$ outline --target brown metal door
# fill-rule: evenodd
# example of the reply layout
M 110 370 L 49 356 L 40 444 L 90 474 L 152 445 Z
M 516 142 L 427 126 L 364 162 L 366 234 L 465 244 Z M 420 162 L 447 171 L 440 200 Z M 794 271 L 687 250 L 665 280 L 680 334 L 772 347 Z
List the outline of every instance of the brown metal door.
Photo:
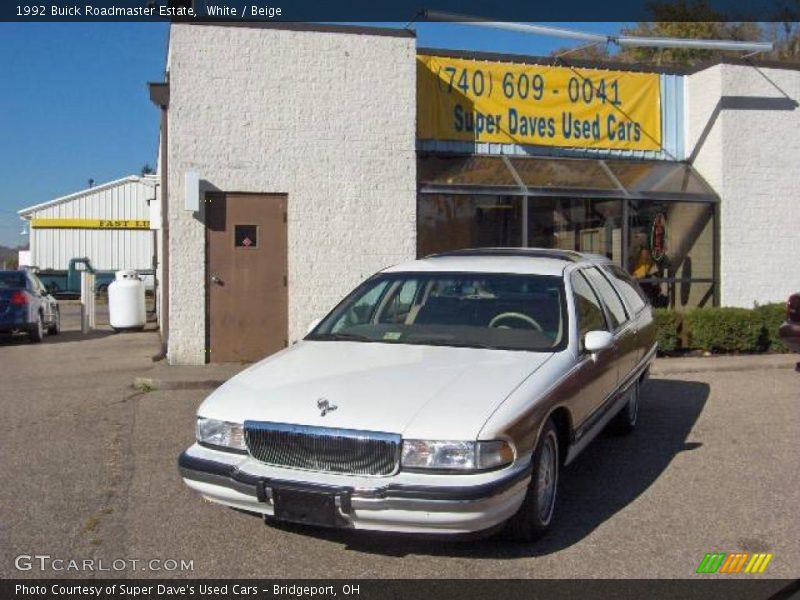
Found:
M 215 193 L 206 195 L 207 246 L 206 250 L 207 330 L 207 354 L 210 362 L 256 361 L 287 346 L 288 327 L 286 195 L 272 194 Z

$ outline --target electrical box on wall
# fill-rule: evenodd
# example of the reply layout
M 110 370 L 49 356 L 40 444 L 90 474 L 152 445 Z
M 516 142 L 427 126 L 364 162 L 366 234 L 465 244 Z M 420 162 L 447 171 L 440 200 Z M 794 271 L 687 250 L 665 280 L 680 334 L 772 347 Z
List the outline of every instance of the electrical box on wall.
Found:
M 199 211 L 200 208 L 199 203 L 200 193 L 199 186 L 200 178 L 197 172 L 189 170 L 185 174 L 185 210 L 194 212 Z
M 149 221 L 151 230 L 157 230 L 161 229 L 161 203 L 160 192 L 157 196 L 148 202 Z

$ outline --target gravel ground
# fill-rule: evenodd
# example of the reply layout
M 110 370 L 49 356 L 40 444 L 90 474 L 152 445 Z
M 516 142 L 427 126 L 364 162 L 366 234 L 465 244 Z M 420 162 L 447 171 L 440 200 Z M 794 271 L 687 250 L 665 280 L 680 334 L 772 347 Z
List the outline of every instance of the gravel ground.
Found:
M 105 326 L 85 338 L 78 333 L 74 306 L 65 306 L 65 333 L 35 346 L 20 338 L 0 343 L 1 401 L 6 426 L 0 445 L 0 576 L 9 577 L 86 576 L 45 570 L 17 571 L 13 563 L 19 554 L 43 554 L 63 558 L 193 560 L 192 570 L 169 572 L 134 569 L 119 574 L 130 576 L 258 577 L 631 578 L 690 578 L 706 551 L 774 553 L 765 577 L 797 577 L 800 565 L 798 407 L 800 375 L 788 369 L 673 374 L 652 379 L 644 390 L 640 427 L 630 438 L 601 437 L 562 475 L 559 508 L 552 533 L 536 544 L 520 545 L 497 539 L 465 543 L 411 539 L 297 527 L 271 527 L 252 516 L 207 503 L 184 487 L 176 470 L 176 455 L 193 441 L 193 413 L 207 392 L 200 390 L 138 392 L 129 387 L 134 375 L 152 367 L 150 357 L 158 351 L 158 337 L 152 332 L 113 335 Z

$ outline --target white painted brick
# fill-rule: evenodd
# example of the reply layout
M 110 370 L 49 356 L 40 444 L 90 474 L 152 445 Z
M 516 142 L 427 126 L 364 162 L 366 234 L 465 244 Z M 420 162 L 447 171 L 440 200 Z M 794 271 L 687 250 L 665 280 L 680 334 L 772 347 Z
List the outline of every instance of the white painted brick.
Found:
M 169 164 L 171 288 L 169 361 L 174 364 L 199 364 L 205 361 L 204 224 L 182 208 L 184 172 L 192 168 L 220 191 L 288 193 L 289 335 L 292 341 L 302 337 L 309 322 L 326 312 L 362 279 L 385 266 L 415 257 L 416 241 L 416 178 L 415 133 L 416 71 L 414 38 L 232 27 L 172 25 L 170 36 Z
M 687 84 L 687 139 L 690 152 L 711 117 L 721 97 L 753 99 L 748 109 L 725 109 L 720 112 L 697 156 L 695 165 L 720 196 L 721 301 L 723 305 L 750 307 L 755 303 L 781 302 L 800 289 L 800 269 L 797 250 L 800 228 L 800 110 L 774 104 L 775 100 L 800 99 L 800 70 L 759 69 L 734 65 L 720 65 L 689 76 Z

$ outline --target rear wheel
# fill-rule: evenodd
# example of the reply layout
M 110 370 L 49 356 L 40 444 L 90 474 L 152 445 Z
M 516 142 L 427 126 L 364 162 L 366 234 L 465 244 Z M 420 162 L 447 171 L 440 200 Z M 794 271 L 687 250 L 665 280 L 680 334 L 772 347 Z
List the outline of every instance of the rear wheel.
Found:
M 560 463 L 558 436 L 556 427 L 552 419 L 548 419 L 543 429 L 532 458 L 533 466 L 531 481 L 520 509 L 507 523 L 506 532 L 511 539 L 523 542 L 531 542 L 542 536 L 550 526 L 555 511 Z
M 60 325 L 60 311 L 57 307 L 53 314 L 53 320 L 52 324 L 48 327 L 48 331 L 47 331 L 49 335 L 57 335 L 61 332 Z
M 30 340 L 34 343 L 39 343 L 43 341 L 44 335 L 44 326 L 43 321 L 41 315 L 37 315 L 37 319 L 30 331 Z
M 626 435 L 631 433 L 637 426 L 640 402 L 640 383 L 638 379 L 628 392 L 628 400 L 624 406 L 611 422 L 610 426 L 613 433 L 620 435 Z

